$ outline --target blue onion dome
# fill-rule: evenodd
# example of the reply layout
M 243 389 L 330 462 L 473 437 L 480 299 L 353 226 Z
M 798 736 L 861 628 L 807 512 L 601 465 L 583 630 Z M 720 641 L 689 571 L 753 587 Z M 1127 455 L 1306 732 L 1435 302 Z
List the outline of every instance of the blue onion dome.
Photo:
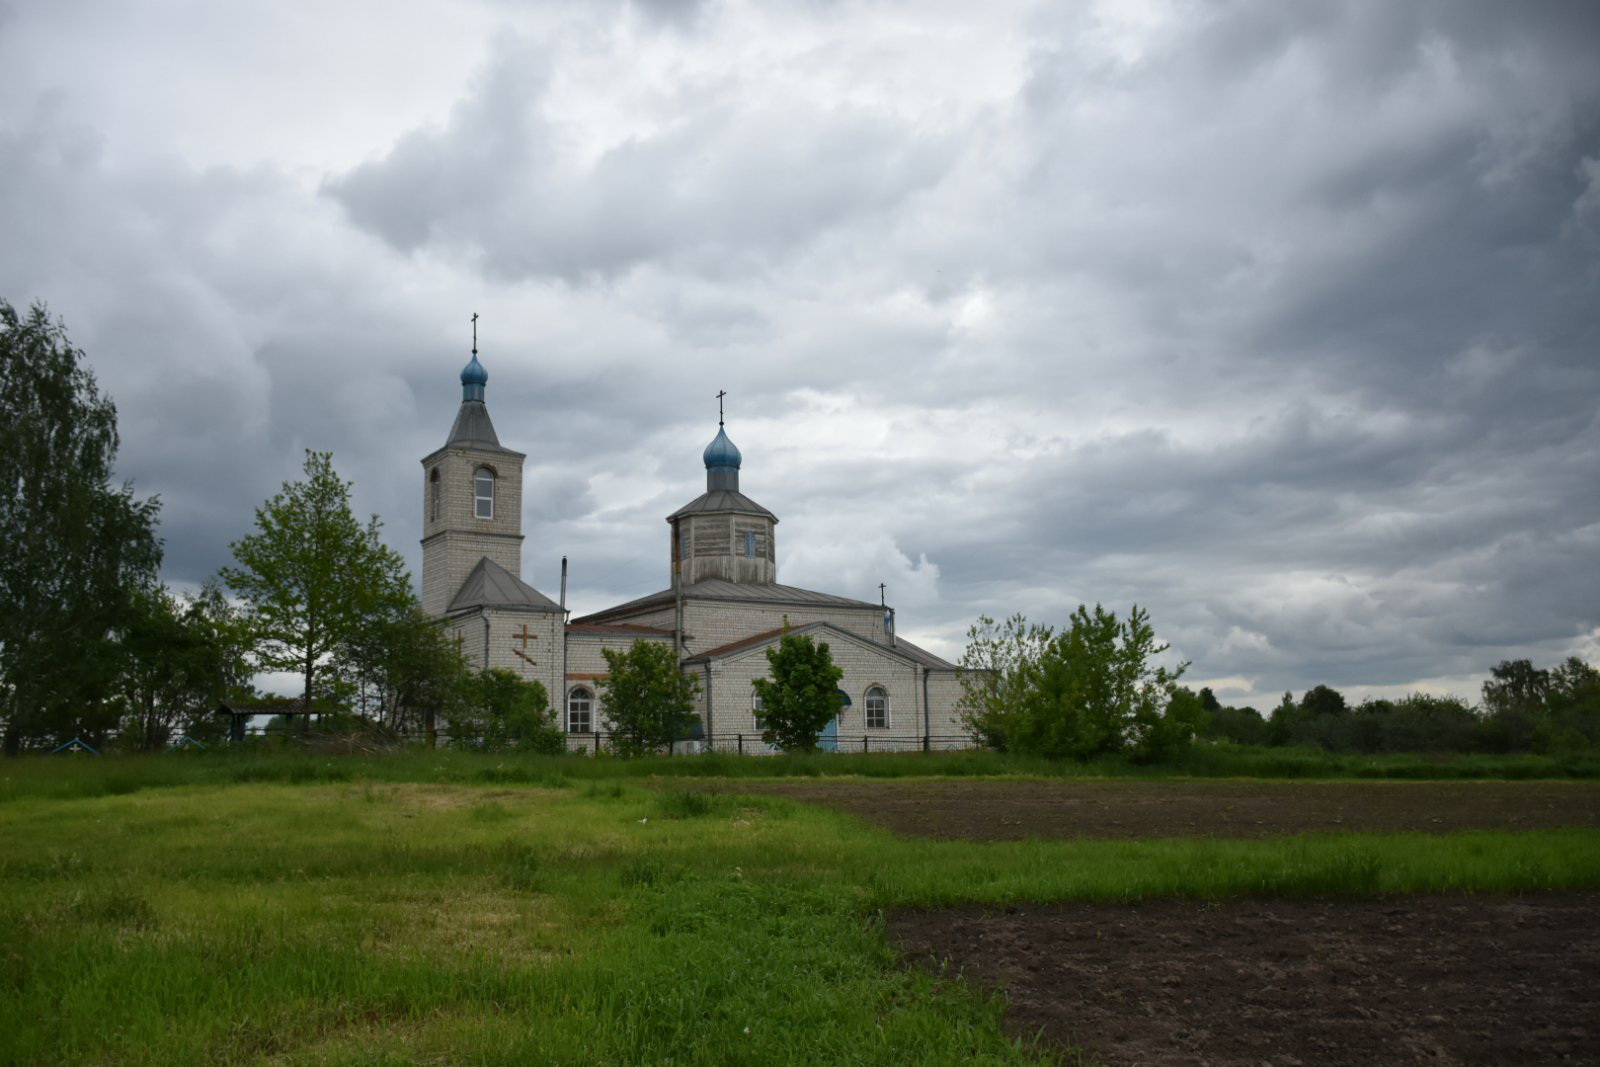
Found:
M 486 371 L 478 360 L 475 348 L 471 360 L 462 371 L 460 377 L 463 389 L 463 402 L 482 402 L 485 397 L 485 387 L 488 376 Z
M 739 470 L 742 460 L 741 453 L 727 436 L 724 429 L 719 425 L 718 435 L 705 449 L 703 456 L 705 466 L 709 470 L 721 468 Z

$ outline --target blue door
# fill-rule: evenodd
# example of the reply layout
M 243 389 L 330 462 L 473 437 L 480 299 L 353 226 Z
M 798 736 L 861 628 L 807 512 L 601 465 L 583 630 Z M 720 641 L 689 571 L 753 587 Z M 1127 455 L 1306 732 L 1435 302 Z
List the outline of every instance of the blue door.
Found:
M 818 747 L 820 751 L 836 752 L 838 745 L 838 718 L 837 716 L 826 724 L 818 736 Z
M 822 730 L 818 736 L 818 747 L 820 751 L 836 752 L 838 747 L 838 733 L 839 717 L 837 714 Z M 849 694 L 840 688 L 836 692 L 841 710 L 850 707 L 852 702 Z

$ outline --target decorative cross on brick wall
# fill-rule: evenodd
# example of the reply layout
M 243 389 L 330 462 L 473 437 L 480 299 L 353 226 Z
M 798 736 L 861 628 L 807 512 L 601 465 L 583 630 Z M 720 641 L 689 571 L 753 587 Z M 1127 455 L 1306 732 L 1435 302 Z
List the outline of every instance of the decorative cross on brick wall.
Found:
M 530 632 L 525 622 L 521 626 L 520 631 L 511 635 L 514 640 L 520 640 L 521 648 L 513 648 L 513 653 L 531 665 L 537 665 L 535 660 L 525 651 L 529 641 L 538 640 L 538 635 Z

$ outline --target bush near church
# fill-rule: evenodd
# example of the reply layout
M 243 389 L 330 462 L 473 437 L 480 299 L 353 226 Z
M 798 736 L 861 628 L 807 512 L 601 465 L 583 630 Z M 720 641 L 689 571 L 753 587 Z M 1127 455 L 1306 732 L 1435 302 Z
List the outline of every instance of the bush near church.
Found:
M 1124 621 L 1098 604 L 1091 610 L 1080 604 L 1060 634 L 1017 615 L 999 624 L 985 615 L 969 630 L 969 645 L 962 659 L 962 718 L 974 737 L 1000 750 L 1056 758 L 1084 759 L 1122 751 L 1141 761 L 1164 758 L 1188 746 L 1202 717 L 1198 701 L 1173 701 L 1177 681 L 1189 664 L 1169 669 L 1152 661 L 1169 647 L 1156 641 L 1147 613 L 1135 604 Z

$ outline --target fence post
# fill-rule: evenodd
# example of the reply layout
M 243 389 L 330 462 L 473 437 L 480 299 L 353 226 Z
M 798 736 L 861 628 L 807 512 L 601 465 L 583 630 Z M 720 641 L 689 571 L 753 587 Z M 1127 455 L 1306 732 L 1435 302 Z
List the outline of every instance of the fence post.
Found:
M 737 736 L 737 753 L 742 756 L 744 754 L 743 743 L 743 734 L 740 732 Z

